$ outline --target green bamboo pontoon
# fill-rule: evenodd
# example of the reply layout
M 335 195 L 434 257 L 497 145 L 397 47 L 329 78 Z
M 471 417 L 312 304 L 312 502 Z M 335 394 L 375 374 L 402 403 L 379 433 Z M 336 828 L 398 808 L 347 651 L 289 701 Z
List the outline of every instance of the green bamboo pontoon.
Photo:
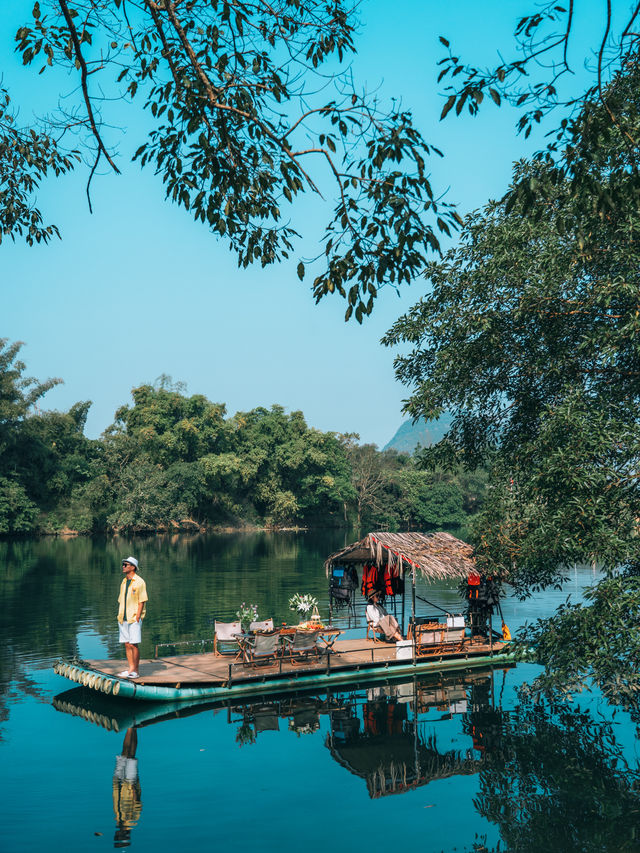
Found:
M 214 653 L 187 654 L 140 661 L 138 679 L 121 678 L 116 674 L 123 669 L 123 661 L 93 660 L 55 663 L 55 672 L 71 681 L 104 694 L 143 701 L 166 702 L 228 699 L 233 696 L 252 697 L 276 690 L 284 692 L 330 685 L 353 683 L 364 678 L 371 680 L 433 672 L 442 673 L 514 662 L 508 644 L 494 641 L 492 630 L 487 638 L 456 636 L 456 642 L 448 642 L 445 624 L 440 639 L 431 647 L 421 647 L 414 640 L 403 648 L 369 639 L 336 639 L 330 649 L 302 661 L 290 662 L 281 655 L 271 661 L 254 665 Z M 426 580 L 462 579 L 475 567 L 471 547 L 447 533 L 424 534 L 416 533 L 394 534 L 380 532 L 374 533 L 328 557 L 325 566 L 329 574 L 335 565 L 374 563 L 379 566 L 393 566 L 404 574 L 410 574 L 412 583 L 411 612 L 413 625 L 416 617 L 416 574 L 420 572 Z

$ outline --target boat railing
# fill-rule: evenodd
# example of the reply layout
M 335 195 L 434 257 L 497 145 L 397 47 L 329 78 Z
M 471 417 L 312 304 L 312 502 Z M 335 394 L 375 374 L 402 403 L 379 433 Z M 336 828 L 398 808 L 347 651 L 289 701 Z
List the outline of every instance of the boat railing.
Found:
M 255 672 L 262 671 L 265 676 L 276 677 L 282 676 L 287 677 L 295 673 L 313 673 L 324 672 L 328 675 L 337 668 L 344 670 L 345 668 L 357 670 L 370 665 L 385 664 L 392 668 L 397 664 L 405 664 L 419 660 L 424 660 L 425 654 L 414 655 L 414 642 L 404 641 L 405 652 L 402 656 L 388 653 L 395 647 L 380 643 L 351 647 L 347 650 L 341 649 L 325 649 L 318 659 L 310 659 L 292 669 L 282 653 L 276 655 L 272 660 L 260 662 L 257 666 L 247 665 L 245 661 L 236 659 L 227 663 L 227 687 L 231 687 L 235 680 L 246 677 L 248 670 Z M 445 643 L 433 649 L 432 658 L 438 660 L 467 655 L 468 651 L 459 643 L 449 645 Z

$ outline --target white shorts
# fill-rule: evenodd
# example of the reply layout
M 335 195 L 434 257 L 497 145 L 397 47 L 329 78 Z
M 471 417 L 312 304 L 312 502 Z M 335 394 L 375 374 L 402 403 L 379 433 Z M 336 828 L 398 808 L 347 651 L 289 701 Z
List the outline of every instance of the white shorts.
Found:
M 114 774 L 114 778 L 119 780 L 133 783 L 137 781 L 138 775 L 138 763 L 136 758 L 128 758 L 122 755 L 116 756 L 116 764 Z
M 125 621 L 119 624 L 119 642 L 124 643 L 139 644 L 141 641 L 141 622 L 134 621 L 133 623 L 128 623 Z

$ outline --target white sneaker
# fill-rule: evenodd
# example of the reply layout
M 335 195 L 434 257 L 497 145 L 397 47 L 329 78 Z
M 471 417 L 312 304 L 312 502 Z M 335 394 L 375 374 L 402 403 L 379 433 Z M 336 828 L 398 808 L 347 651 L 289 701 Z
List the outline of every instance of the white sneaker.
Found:
M 124 678 L 129 677 L 130 674 L 128 670 L 123 670 L 125 671 L 120 672 L 117 677 Z
M 138 673 L 136 672 L 129 672 L 128 675 L 129 678 L 133 679 L 138 678 Z

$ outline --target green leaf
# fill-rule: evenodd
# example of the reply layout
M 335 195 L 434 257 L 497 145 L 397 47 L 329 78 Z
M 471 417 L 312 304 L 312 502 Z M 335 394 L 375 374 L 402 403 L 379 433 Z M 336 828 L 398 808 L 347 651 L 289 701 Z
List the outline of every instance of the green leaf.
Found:
M 450 95 L 445 104 L 441 113 L 440 120 L 444 119 L 454 105 L 456 101 L 456 95 Z

